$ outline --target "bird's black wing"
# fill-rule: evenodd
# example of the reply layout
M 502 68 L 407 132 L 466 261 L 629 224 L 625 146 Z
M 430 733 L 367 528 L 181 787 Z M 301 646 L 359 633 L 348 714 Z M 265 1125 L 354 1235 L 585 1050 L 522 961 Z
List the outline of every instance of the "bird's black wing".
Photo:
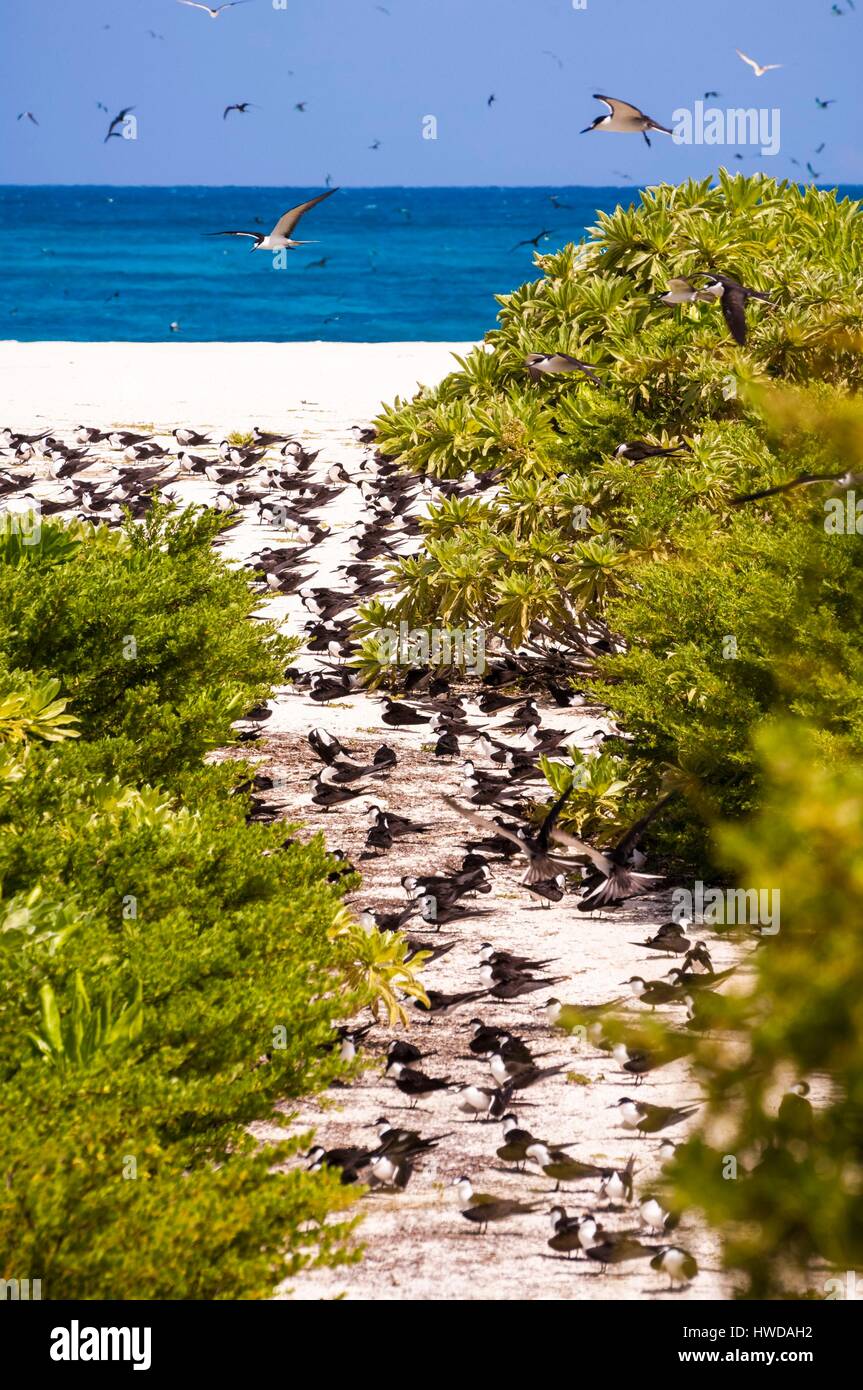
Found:
M 663 796 L 642 816 L 630 827 L 615 845 L 612 852 L 616 861 L 620 862 L 637 843 L 645 828 L 677 793 L 675 789 Z
M 730 285 L 726 283 L 721 299 L 722 310 L 726 323 L 733 338 L 740 346 L 745 345 L 746 337 L 745 296 L 740 286 L 734 284 Z

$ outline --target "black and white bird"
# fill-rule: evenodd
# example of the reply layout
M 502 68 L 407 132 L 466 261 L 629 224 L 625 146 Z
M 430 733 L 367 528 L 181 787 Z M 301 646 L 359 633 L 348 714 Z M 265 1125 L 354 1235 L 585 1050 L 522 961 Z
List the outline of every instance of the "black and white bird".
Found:
M 672 1107 L 657 1106 L 626 1097 L 622 1097 L 613 1108 L 619 1109 L 622 1122 L 627 1129 L 634 1130 L 643 1135 L 654 1134 L 680 1123 L 696 1112 L 698 1106 Z
M 698 1275 L 698 1266 L 696 1260 L 688 1251 L 676 1246 L 663 1246 L 653 1257 L 650 1261 L 650 1268 L 669 1274 L 670 1287 L 674 1288 L 675 1282 L 684 1285 L 689 1283 Z
M 755 299 L 765 302 L 772 306 L 776 303 L 765 293 L 745 286 L 728 276 L 715 272 L 708 272 L 706 291 L 719 298 L 726 323 L 733 338 L 740 345 L 746 345 L 747 329 L 745 308 L 748 300 Z
M 538 382 L 545 375 L 570 373 L 578 371 L 590 378 L 595 385 L 599 385 L 599 378 L 594 368 L 571 355 L 560 353 L 530 353 L 524 359 L 524 364 L 527 368 L 531 381 Z
M 579 133 L 587 133 L 594 130 L 603 130 L 618 133 L 641 133 L 647 144 L 652 145 L 647 132 L 652 130 L 671 135 L 672 131 L 656 122 L 638 108 L 624 101 L 599 94 L 594 94 L 594 99 L 600 101 L 608 107 L 608 113 L 595 118 L 591 125 Z
M 451 1083 L 449 1077 L 439 1078 L 430 1077 L 421 1071 L 391 1058 L 387 1062 L 386 1071 L 400 1091 L 411 1099 L 412 1106 L 421 1097 L 439 1090 L 445 1090 Z
M 291 234 L 303 216 L 312 208 L 338 191 L 338 188 L 332 188 L 314 198 L 292 208 L 283 214 L 269 233 L 265 233 L 241 230 L 227 230 L 205 234 L 211 236 L 231 235 L 251 238 L 254 243 L 252 250 L 274 251 L 284 249 L 292 249 L 298 246 L 312 243 L 293 239 Z

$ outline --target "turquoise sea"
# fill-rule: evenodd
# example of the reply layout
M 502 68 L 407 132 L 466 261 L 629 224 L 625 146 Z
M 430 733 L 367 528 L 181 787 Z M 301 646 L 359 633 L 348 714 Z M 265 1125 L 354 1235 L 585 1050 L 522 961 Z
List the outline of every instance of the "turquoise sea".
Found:
M 226 227 L 268 231 L 283 211 L 321 190 L 242 187 L 0 187 L 0 338 L 151 341 L 172 338 L 171 322 L 179 323 L 177 335 L 188 341 L 387 340 L 467 340 L 483 335 L 497 310 L 493 297 L 535 277 L 531 247 L 514 244 L 548 230 L 539 247 L 547 251 L 581 236 L 599 208 L 610 209 L 637 196 L 634 188 L 349 188 L 312 210 L 295 234 L 318 243 L 287 254 L 285 268 L 274 269 L 272 253 L 250 252 L 251 242 L 240 238 L 207 238 L 204 233 Z
M 470 340 L 482 336 L 498 310 L 493 298 L 536 276 L 532 247 L 515 244 L 546 231 L 538 246 L 546 252 L 582 236 L 597 214 L 638 198 L 636 187 L 506 188 L 345 188 L 310 213 L 296 233 L 318 243 L 287 254 L 283 268 L 274 268 L 272 253 L 250 252 L 251 242 L 241 238 L 209 238 L 203 234 L 226 227 L 268 231 L 283 211 L 321 190 L 253 187 L 51 187 L 0 187 L 0 338 L 28 340 L 160 341 L 176 335 L 187 341 L 304 341 Z M 841 193 L 859 197 L 863 190 L 846 188 Z

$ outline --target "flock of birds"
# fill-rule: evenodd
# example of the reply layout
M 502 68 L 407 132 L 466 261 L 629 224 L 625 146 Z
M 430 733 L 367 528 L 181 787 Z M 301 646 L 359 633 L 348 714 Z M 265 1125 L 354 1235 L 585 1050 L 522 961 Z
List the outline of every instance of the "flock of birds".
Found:
M 367 453 L 351 474 L 341 463 L 323 464 L 296 437 L 255 428 L 243 445 L 178 426 L 172 436 L 78 425 L 65 440 L 60 431 L 29 434 L 0 429 L 0 499 L 4 506 L 38 503 L 42 512 L 118 524 L 127 510 L 142 518 L 157 492 L 168 498 L 192 482 L 214 506 L 264 528 L 274 525 L 287 544 L 261 546 L 242 560 L 261 596 L 293 595 L 307 613 L 304 634 L 314 664 L 285 672 L 295 691 L 320 709 L 361 689 L 351 623 L 359 602 L 388 588 L 386 563 L 417 548 L 427 502 L 449 496 L 491 495 L 498 482 L 494 469 L 455 481 L 401 473 L 393 462 Z M 355 908 L 361 926 L 405 933 L 411 955 L 423 951 L 424 970 L 448 955 L 480 918 L 486 934 L 491 912 L 481 904 L 498 878 L 520 863 L 522 890 L 541 907 L 570 900 L 580 912 L 609 911 L 633 896 L 654 890 L 661 878 L 646 872 L 638 844 L 647 825 L 668 803 L 664 796 L 610 846 L 599 850 L 560 828 L 566 797 L 558 797 L 537 823 L 534 810 L 546 787 L 539 758 L 565 758 L 570 732 L 545 726 L 537 695 L 524 692 L 540 671 L 544 696 L 568 722 L 584 701 L 570 686 L 567 653 L 551 648 L 538 661 L 519 652 L 495 654 L 478 687 L 460 691 L 428 665 L 404 670 L 403 697 L 382 696 L 377 707 L 386 737 L 415 738 L 441 767 L 462 756 L 461 783 L 443 801 L 465 833 L 459 863 L 402 876 L 403 904 L 384 910 Z M 652 1190 L 636 1193 L 634 1156 L 617 1166 L 574 1158 L 567 1137 L 532 1133 L 520 1124 L 517 1107 L 534 1084 L 564 1080 L 568 1063 L 541 1064 L 515 1019 L 491 1022 L 472 1016 L 467 1054 L 487 1074 L 461 1083 L 423 1068 L 429 1053 L 400 1037 L 386 1047 L 386 1078 L 411 1107 L 438 1092 L 453 1094 L 459 1118 L 499 1127 L 495 1155 L 508 1169 L 551 1180 L 557 1192 L 599 1185 L 585 1212 L 573 1216 L 554 1199 L 549 1247 L 555 1256 L 584 1257 L 599 1268 L 645 1258 L 679 1285 L 695 1276 L 694 1257 L 669 1237 L 675 1223 Z M 344 746 L 336 734 L 317 722 L 308 732 L 308 746 L 320 769 L 311 778 L 310 803 L 328 815 L 364 797 L 369 821 L 356 857 L 367 865 L 419 848 L 439 818 L 400 811 L 381 793 L 404 757 L 387 741 L 368 754 Z M 478 983 L 464 990 L 427 989 L 427 1001 L 413 1001 L 418 1022 L 433 1026 L 469 1007 L 517 1011 L 541 994 L 542 1024 L 548 1029 L 575 1010 L 602 1049 L 602 1017 L 623 1002 L 566 1006 L 555 993 L 568 977 L 547 972 L 555 962 L 506 951 L 485 940 L 477 952 Z M 311 1151 L 308 1164 L 338 1167 L 344 1180 L 403 1192 L 420 1160 L 450 1137 L 394 1127 L 382 1117 L 374 1144 Z M 656 954 L 683 957 L 670 974 L 656 980 L 630 977 L 631 1007 L 687 1009 L 692 1028 L 700 1025 L 697 996 L 725 981 L 729 971 L 715 972 L 705 943 L 689 940 L 680 924 L 669 923 L 640 946 Z M 469 1175 L 461 1173 L 454 1185 L 462 1216 L 478 1233 L 541 1209 L 542 1199 L 474 1191 Z M 666 1133 L 693 1113 L 690 1106 L 657 1106 L 625 1094 L 616 1103 L 623 1131 L 657 1139 L 660 1158 L 674 1152 Z M 614 1054 L 632 1085 L 685 1050 L 685 1031 L 678 1050 L 662 1056 L 619 1047 Z M 285 810 L 267 797 L 273 780 L 260 773 L 249 786 L 252 820 L 272 820 Z M 343 512 L 347 489 L 360 505 L 352 530 L 338 533 L 322 514 L 333 504 Z M 339 1029 L 333 1044 L 350 1060 L 376 1025 Z M 334 541 L 339 545 L 338 586 L 314 583 L 324 566 L 318 548 Z M 261 740 L 270 710 L 264 707 L 248 713 L 240 734 L 244 743 Z M 638 1211 L 638 1229 L 617 1230 L 601 1223 L 617 1211 Z M 590 726 L 586 710 L 581 720 L 588 747 L 599 748 L 607 734 Z M 629 440 L 619 447 L 637 458 L 655 446 Z M 350 854 L 339 850 L 340 873 L 350 866 Z

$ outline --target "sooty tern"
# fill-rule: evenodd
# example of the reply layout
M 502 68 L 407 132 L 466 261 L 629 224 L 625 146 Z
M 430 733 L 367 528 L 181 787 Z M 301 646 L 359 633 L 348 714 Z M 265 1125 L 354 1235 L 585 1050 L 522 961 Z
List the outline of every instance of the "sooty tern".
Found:
M 673 131 L 660 125 L 638 108 L 624 101 L 599 94 L 594 94 L 594 99 L 600 101 L 609 108 L 608 113 L 595 118 L 591 125 L 579 133 L 587 133 L 594 130 L 603 130 L 619 133 L 641 133 L 649 147 L 651 142 L 647 134 L 648 129 L 671 135 Z
M 251 231 L 237 230 L 226 230 L 204 234 L 210 236 L 219 236 L 226 235 L 247 237 L 252 239 L 254 243 L 252 250 L 262 249 L 272 251 L 288 248 L 292 249 L 298 246 L 311 243 L 292 239 L 291 234 L 302 217 L 313 207 L 334 194 L 338 189 L 332 188 L 314 198 L 292 208 L 282 215 L 270 232 L 266 234 Z

